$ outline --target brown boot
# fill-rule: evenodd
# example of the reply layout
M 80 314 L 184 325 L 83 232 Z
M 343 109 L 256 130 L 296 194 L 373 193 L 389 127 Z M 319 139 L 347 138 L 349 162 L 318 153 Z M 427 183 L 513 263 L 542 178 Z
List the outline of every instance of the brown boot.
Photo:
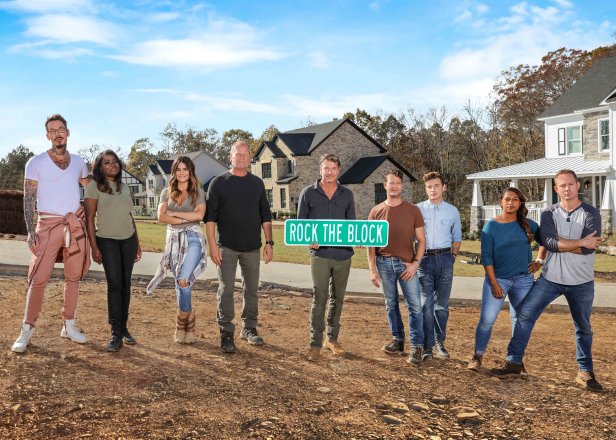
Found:
M 188 317 L 190 312 L 183 312 L 178 309 L 177 314 L 176 327 L 174 337 L 174 342 L 179 343 L 184 343 L 185 341 L 186 329 L 186 325 L 188 321 Z
M 185 329 L 185 333 L 184 342 L 187 343 L 191 343 L 195 342 L 196 338 L 195 337 L 195 315 L 194 311 L 190 311 L 187 319 Z

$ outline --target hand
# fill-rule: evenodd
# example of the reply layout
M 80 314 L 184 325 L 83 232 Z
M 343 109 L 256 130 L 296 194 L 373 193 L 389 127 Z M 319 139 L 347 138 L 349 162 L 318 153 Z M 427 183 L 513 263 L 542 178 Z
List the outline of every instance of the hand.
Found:
M 140 261 L 142 256 L 142 252 L 140 244 L 138 244 L 137 252 L 135 258 L 134 262 L 138 262 Z
M 212 244 L 211 246 L 210 244 L 209 251 L 210 257 L 212 261 L 215 265 L 220 266 L 221 264 L 221 256 L 220 249 L 216 244 Z
M 98 247 L 93 247 L 91 248 L 92 260 L 99 264 L 103 263 L 102 262 L 102 255 Z
M 30 249 L 33 254 L 37 252 L 36 251 L 39 242 L 38 238 L 38 234 L 35 232 L 31 232 L 33 233 L 28 233 L 27 240 L 28 245 Z
M 504 297 L 505 295 L 504 291 L 500 285 L 501 284 L 496 283 L 496 284 L 491 286 L 492 288 L 492 294 L 494 298 L 500 299 Z
M 528 266 L 528 272 L 530 273 L 534 273 L 542 267 L 541 263 L 537 261 L 532 261 Z
M 585 237 L 584 236 L 581 240 L 580 246 L 589 249 L 596 249 L 600 244 L 601 240 L 602 240 L 600 236 L 596 236 L 596 231 L 593 231 L 593 232 Z
M 266 244 L 263 251 L 263 255 L 265 263 L 266 264 L 272 261 L 273 255 L 273 246 L 270 244 Z
M 318 241 L 314 243 L 310 244 L 309 248 L 313 250 L 317 250 L 319 247 Z
M 402 273 L 400 277 L 402 281 L 408 281 L 412 279 L 415 275 L 418 269 L 418 265 L 414 262 L 412 263 L 405 263 L 406 268 Z
M 381 279 L 377 271 L 371 271 L 370 275 L 370 279 L 373 285 L 378 288 L 379 286 L 380 288 Z

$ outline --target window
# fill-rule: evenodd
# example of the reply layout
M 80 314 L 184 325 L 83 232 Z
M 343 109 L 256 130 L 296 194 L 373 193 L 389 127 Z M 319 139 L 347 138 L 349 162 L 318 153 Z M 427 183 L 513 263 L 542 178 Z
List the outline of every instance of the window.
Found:
M 266 190 L 266 197 L 270 207 L 270 209 L 273 205 L 273 199 L 272 190 Z
M 296 174 L 295 173 L 295 165 L 293 161 L 291 160 L 290 159 L 287 163 L 287 174 L 292 175 Z
M 129 187 L 131 195 L 132 194 L 134 194 L 138 192 L 139 187 L 136 185 L 130 185 Z
M 598 120 L 598 133 L 599 151 L 609 151 L 609 119 Z
M 271 163 L 263 163 L 262 166 L 262 177 L 263 179 L 267 178 L 271 178 Z
M 569 155 L 582 153 L 582 126 L 569 126 L 571 127 L 561 128 L 558 129 L 558 155 Z
M 286 195 L 286 188 L 282 188 L 280 189 L 281 207 L 282 209 L 286 209 L 287 208 Z
M 386 197 L 386 192 L 383 183 L 376 183 L 375 186 L 375 204 L 377 204 L 381 203 L 386 200 L 387 196 Z
M 148 182 L 148 188 L 153 188 L 154 186 L 154 181 L 151 179 L 149 179 Z
M 155 205 L 154 201 L 154 197 L 149 197 L 149 204 L 150 208 L 154 207 Z

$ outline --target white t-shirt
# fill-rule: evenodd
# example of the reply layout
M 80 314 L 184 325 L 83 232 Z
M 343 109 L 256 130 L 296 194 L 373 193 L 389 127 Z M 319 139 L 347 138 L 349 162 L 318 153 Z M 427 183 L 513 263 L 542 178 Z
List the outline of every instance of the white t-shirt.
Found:
M 25 179 L 38 181 L 37 192 L 37 211 L 61 215 L 65 215 L 70 212 L 76 212 L 80 206 L 80 194 L 79 179 L 87 177 L 89 173 L 86 164 L 80 156 L 72 154 L 70 164 L 65 170 L 60 169 L 52 160 L 46 151 L 31 158 L 27 163 L 25 169 Z

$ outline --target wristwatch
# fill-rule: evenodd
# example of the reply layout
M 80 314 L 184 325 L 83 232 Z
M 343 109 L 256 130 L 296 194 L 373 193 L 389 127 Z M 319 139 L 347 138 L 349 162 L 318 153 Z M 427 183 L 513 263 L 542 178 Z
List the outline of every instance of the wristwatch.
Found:
M 268 240 L 264 243 L 267 245 L 268 244 L 272 246 L 274 246 L 274 241 L 272 240 Z

